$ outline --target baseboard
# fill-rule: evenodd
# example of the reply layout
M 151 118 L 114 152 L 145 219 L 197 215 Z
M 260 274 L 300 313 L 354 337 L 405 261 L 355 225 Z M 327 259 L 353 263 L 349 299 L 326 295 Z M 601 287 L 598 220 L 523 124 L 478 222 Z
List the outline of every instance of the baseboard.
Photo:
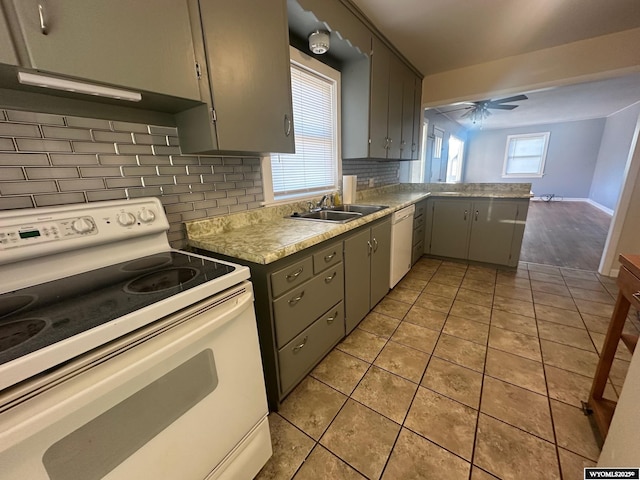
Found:
M 611 269 L 608 276 L 610 277 L 617 278 L 619 273 L 619 268 L 614 268 L 612 269 Z
M 550 203 L 559 201 L 580 202 L 586 202 L 611 216 L 612 216 L 615 211 L 596 202 L 589 198 L 583 198 L 561 197 L 555 197 L 549 201 L 544 199 L 540 197 L 532 197 L 532 201 L 540 201 Z

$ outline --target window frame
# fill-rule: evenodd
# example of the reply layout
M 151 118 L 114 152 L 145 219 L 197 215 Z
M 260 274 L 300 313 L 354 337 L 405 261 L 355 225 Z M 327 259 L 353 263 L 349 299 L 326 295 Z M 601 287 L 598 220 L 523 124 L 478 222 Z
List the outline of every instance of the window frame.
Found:
M 544 172 L 549 143 L 550 131 L 538 132 L 532 133 L 507 135 L 502 174 L 502 178 L 542 178 L 545 174 Z M 542 137 L 544 140 L 544 146 L 538 166 L 538 171 L 534 173 L 507 173 L 508 165 L 510 157 L 509 158 L 509 153 L 511 142 L 514 139 L 528 138 L 529 137 Z
M 341 140 L 341 76 L 340 72 L 312 57 L 290 46 L 290 63 L 304 69 L 310 70 L 315 74 L 333 81 L 335 85 L 334 109 L 336 113 L 335 126 L 335 144 L 333 148 L 335 156 L 335 174 L 334 185 L 329 189 L 285 195 L 276 198 L 273 188 L 271 161 L 271 155 L 264 156 L 261 161 L 263 186 L 264 205 L 272 205 L 288 203 L 295 201 L 302 201 L 317 197 L 327 193 L 338 191 L 342 173 Z

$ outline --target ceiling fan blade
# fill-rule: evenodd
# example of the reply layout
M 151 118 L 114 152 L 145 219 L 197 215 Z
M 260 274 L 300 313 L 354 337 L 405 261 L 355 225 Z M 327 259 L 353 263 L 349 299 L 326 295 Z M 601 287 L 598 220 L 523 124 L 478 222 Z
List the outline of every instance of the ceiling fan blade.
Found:
M 518 107 L 518 105 L 494 105 L 490 104 L 489 103 L 488 108 L 493 109 L 508 110 L 512 110 Z
M 526 95 L 522 94 L 520 95 L 494 100 L 492 100 L 487 103 L 492 104 L 508 103 L 524 100 L 527 100 L 528 98 Z

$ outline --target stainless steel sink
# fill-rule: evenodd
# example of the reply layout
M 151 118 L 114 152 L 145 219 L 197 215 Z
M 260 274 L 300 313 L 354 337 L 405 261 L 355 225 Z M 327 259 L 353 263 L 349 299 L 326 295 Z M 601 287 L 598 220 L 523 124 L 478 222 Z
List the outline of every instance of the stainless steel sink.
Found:
M 345 223 L 349 221 L 354 220 L 363 216 L 363 214 L 358 212 L 335 211 L 327 209 L 328 210 L 322 210 L 299 214 L 295 214 L 288 218 L 296 219 L 309 220 L 322 221 L 336 223 Z
M 327 208 L 306 213 L 297 213 L 288 218 L 294 219 L 311 220 L 338 223 L 345 223 L 354 220 L 363 216 L 371 214 L 389 207 L 378 205 L 342 205 L 340 206 Z
M 327 210 L 335 211 L 348 212 L 355 212 L 363 214 L 361 215 L 366 215 L 388 208 L 388 206 L 378 205 L 361 205 L 351 204 L 349 205 L 343 205 L 339 206 L 331 207 Z

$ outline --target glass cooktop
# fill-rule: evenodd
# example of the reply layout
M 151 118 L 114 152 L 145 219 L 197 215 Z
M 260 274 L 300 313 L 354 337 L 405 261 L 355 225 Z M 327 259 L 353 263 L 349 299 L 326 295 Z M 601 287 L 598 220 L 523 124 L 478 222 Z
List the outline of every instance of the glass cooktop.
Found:
M 0 295 L 0 365 L 100 325 L 106 323 L 232 272 L 233 266 L 175 251 L 169 251 L 120 263 Z

